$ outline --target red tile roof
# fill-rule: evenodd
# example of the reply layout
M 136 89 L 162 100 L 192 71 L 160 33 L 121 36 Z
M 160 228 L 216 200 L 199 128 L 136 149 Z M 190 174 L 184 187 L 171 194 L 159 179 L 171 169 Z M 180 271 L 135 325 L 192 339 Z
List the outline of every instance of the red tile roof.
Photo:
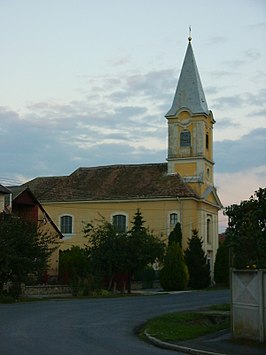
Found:
M 30 181 L 25 185 L 29 186 L 38 199 L 43 202 L 63 202 L 109 200 L 125 200 L 138 199 L 161 198 L 181 198 L 190 197 L 199 198 L 194 192 L 182 179 L 179 174 L 167 175 L 167 163 L 159 164 L 116 165 L 86 168 L 81 167 L 68 176 L 54 177 L 39 177 Z

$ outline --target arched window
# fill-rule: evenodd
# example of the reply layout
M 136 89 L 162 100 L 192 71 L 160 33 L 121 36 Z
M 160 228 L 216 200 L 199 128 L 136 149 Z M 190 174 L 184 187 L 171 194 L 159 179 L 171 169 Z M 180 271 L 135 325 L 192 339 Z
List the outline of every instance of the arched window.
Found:
M 206 133 L 206 149 L 209 149 L 209 135 L 210 134 Z
M 189 131 L 182 131 L 180 134 L 180 146 L 183 147 L 190 147 L 191 145 L 191 135 Z
M 174 228 L 178 221 L 178 217 L 177 213 L 172 213 L 170 214 L 170 218 L 169 223 L 170 221 L 170 227 L 173 228 Z
M 113 225 L 117 232 L 126 232 L 126 216 L 121 214 L 116 214 L 118 215 L 113 215 L 112 220 Z
M 64 215 L 60 217 L 60 230 L 62 234 L 72 234 L 73 232 L 73 217 L 69 215 Z
M 211 244 L 212 239 L 211 226 L 212 228 L 211 223 L 211 217 L 209 214 L 207 217 L 207 227 L 206 225 L 207 229 L 207 243 L 210 244 Z

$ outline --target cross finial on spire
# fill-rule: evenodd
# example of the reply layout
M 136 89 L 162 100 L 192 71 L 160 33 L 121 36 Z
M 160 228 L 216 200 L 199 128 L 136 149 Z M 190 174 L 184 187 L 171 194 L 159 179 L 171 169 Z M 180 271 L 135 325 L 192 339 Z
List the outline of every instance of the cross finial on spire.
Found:
M 189 38 L 188 36 L 189 43 L 192 39 L 191 34 L 191 24 L 189 27 Z

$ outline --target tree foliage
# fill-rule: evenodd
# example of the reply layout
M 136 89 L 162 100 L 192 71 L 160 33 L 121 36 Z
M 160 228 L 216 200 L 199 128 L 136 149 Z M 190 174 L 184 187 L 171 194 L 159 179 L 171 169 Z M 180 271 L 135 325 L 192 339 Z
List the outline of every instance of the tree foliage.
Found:
M 177 222 L 173 230 L 169 235 L 168 240 L 169 244 L 174 243 L 172 242 L 177 242 L 182 249 L 182 235 L 181 224 L 178 222 Z
M 164 265 L 160 272 L 160 282 L 163 289 L 167 291 L 172 291 L 183 290 L 187 287 L 189 276 L 187 267 L 184 261 L 184 258 L 182 250 L 178 242 L 173 242 L 168 245 L 166 254 L 164 260 Z
M 96 226 L 89 224 L 85 227 L 84 231 L 85 235 L 88 239 L 87 249 L 91 265 L 92 271 L 103 278 L 107 277 L 109 281 L 108 289 L 112 288 L 111 287 L 113 278 L 116 273 L 122 272 L 125 270 L 126 254 L 126 233 L 117 233 L 113 225 L 103 218 Z
M 67 281 L 72 282 L 79 278 L 83 278 L 87 276 L 90 271 L 90 266 L 88 254 L 87 250 L 78 246 L 72 246 L 71 249 L 60 251 L 59 260 L 59 277 L 63 282 Z
M 252 195 L 249 200 L 243 201 L 238 205 L 234 204 L 225 209 L 225 213 L 228 217 L 228 227 L 226 231 L 229 247 L 231 247 L 233 252 L 233 257 L 232 266 L 238 268 L 244 268 L 253 266 L 259 268 L 266 268 L 266 188 L 261 188 Z
M 136 271 L 144 269 L 148 264 L 154 262 L 156 258 L 161 258 L 164 251 L 164 244 L 144 227 L 144 221 L 141 213 L 138 209 L 132 222 L 133 226 L 127 233 L 118 233 L 112 224 L 103 219 L 95 226 L 88 224 L 84 230 L 85 235 L 88 239 L 88 243 L 87 246 L 92 266 L 95 272 L 101 272 L 102 276 L 107 276 L 109 280 L 109 288 L 111 287 L 113 278 L 116 273 L 121 273 L 123 272 L 128 274 L 128 292 L 131 292 L 131 278 Z
M 192 237 L 188 241 L 188 247 L 185 252 L 185 261 L 187 265 L 189 273 L 189 286 L 194 289 L 200 289 L 208 287 L 210 284 L 210 270 L 209 265 L 207 262 L 207 258 L 202 247 L 202 239 L 198 236 L 198 232 L 195 228 L 192 232 Z
M 229 249 L 226 244 L 226 242 L 221 242 L 217 251 L 214 268 L 214 278 L 215 282 L 219 284 L 223 284 L 227 286 L 229 285 Z
M 15 295 L 20 293 L 20 283 L 26 281 L 29 274 L 35 275 L 37 278 L 43 276 L 47 268 L 48 261 L 51 254 L 57 247 L 56 237 L 47 233 L 41 233 L 35 224 L 26 221 L 16 217 L 10 216 L 0 222 L 0 293 L 3 288 L 3 284 L 6 282 L 12 282 Z
M 162 259 L 164 252 L 164 243 L 158 238 L 153 235 L 144 225 L 145 222 L 139 209 L 135 213 L 132 223 L 132 229 L 127 233 L 127 262 L 128 284 L 128 292 L 132 291 L 131 290 L 131 279 L 135 272 L 139 270 L 143 270 L 148 264 L 153 263 L 157 259 Z
M 60 252 L 59 261 L 59 277 L 61 282 L 69 284 L 72 286 L 72 290 L 73 296 L 86 296 L 90 294 L 100 288 L 99 281 L 96 273 L 92 271 L 91 265 L 88 252 L 86 248 L 81 248 L 78 246 L 72 246 L 71 249 L 66 250 Z

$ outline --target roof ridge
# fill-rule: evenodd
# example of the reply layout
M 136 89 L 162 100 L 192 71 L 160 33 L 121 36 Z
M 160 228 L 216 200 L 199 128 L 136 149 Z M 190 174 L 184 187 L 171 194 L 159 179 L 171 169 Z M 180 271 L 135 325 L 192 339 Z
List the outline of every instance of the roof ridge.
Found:
M 146 166 L 167 165 L 166 161 L 165 163 L 141 163 L 123 164 L 114 164 L 98 166 L 86 167 L 80 167 L 73 171 L 74 172 L 69 175 L 71 175 L 79 170 L 85 170 L 102 169 L 106 169 L 114 167 L 127 167 Z

